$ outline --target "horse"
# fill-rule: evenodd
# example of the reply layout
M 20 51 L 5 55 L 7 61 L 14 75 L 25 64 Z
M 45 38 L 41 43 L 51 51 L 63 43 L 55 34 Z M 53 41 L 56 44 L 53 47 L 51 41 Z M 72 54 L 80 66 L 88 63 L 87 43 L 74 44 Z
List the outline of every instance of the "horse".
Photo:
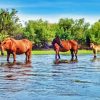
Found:
M 94 43 L 90 43 L 90 47 L 93 51 L 94 57 L 95 59 L 96 57 L 97 52 L 100 52 L 100 45 L 94 45 Z
M 74 59 L 74 55 L 77 61 L 77 59 L 78 45 L 77 41 L 73 40 L 63 40 L 55 39 L 52 43 L 55 53 L 56 52 L 55 56 L 55 60 L 59 60 L 60 59 L 60 55 L 59 52 L 66 52 L 70 50 L 71 54 L 71 61 L 75 60 Z
M 0 42 L 0 44 L 1 54 L 4 55 L 4 51 L 7 51 L 7 60 L 9 63 L 10 54 L 14 55 L 13 56 L 13 61 L 16 61 L 16 55 L 19 55 L 25 53 L 26 57 L 26 61 L 30 61 L 32 48 L 32 42 L 27 39 L 17 40 L 13 38 L 6 38 L 4 41 Z

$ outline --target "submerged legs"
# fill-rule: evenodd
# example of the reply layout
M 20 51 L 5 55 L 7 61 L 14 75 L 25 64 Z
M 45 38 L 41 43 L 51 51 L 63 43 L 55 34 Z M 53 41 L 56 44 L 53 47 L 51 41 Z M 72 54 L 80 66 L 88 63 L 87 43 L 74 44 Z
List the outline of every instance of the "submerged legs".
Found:
M 71 51 L 71 61 L 73 61 L 74 55 L 74 54 L 73 50 L 69 50 Z
M 93 50 L 94 58 L 96 58 L 96 50 Z
M 26 57 L 26 61 L 30 61 L 31 55 L 31 51 L 30 50 L 25 53 Z
M 59 51 L 56 51 L 55 59 L 57 60 L 61 58 L 60 57 Z
M 74 56 L 75 56 L 75 60 L 78 60 L 77 59 L 77 52 L 79 51 L 75 50 L 70 50 L 71 52 L 71 61 L 73 61 L 74 60 Z

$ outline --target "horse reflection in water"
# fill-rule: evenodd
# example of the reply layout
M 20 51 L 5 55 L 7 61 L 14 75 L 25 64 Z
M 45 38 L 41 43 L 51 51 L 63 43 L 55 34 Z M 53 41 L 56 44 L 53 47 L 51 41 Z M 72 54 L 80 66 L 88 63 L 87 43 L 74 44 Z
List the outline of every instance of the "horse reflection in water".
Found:
M 100 62 L 100 58 L 93 57 L 95 58 L 91 59 L 92 62 Z
M 21 77 L 21 76 L 24 77 L 22 76 L 28 77 L 26 76 L 31 76 L 32 68 L 31 62 L 24 62 L 26 63 L 18 62 L 9 63 L 11 62 L 7 63 L 2 63 L 0 64 L 3 68 L 4 72 L 4 78 L 7 80 L 15 80 Z
M 13 60 L 15 63 L 16 59 L 16 54 L 20 55 L 21 54 L 25 53 L 26 57 L 26 61 L 30 61 L 31 57 L 32 45 L 31 41 L 27 40 L 28 39 L 16 40 L 12 38 L 7 38 L 2 42 L 0 44 L 1 54 L 3 55 L 5 50 L 6 52 L 7 50 L 7 60 L 9 63 L 9 58 L 11 53 L 13 56 Z
M 74 61 L 74 56 L 76 61 L 77 61 L 77 57 L 78 47 L 78 43 L 74 40 L 60 40 L 59 38 L 55 38 L 52 43 L 53 45 L 53 47 L 55 51 L 56 52 L 55 57 L 56 62 L 59 62 L 60 56 L 59 52 L 66 52 L 70 50 L 71 54 L 71 61 Z

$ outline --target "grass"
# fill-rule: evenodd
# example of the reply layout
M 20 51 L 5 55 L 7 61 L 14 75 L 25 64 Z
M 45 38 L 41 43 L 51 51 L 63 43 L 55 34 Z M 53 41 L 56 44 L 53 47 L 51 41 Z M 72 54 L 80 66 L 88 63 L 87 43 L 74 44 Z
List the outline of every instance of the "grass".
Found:
M 53 50 L 33 50 L 32 53 L 34 55 L 50 55 L 55 54 L 55 51 Z M 93 54 L 92 50 L 78 50 L 78 54 Z M 60 52 L 60 54 L 64 55 L 65 54 L 70 55 L 70 51 L 66 51 L 68 52 Z M 7 55 L 6 51 L 5 50 L 4 55 Z
M 37 55 L 46 55 L 55 54 L 55 51 L 53 50 L 34 50 L 33 49 L 32 54 Z M 79 49 L 78 54 L 92 54 L 92 50 L 80 50 Z M 66 52 L 60 52 L 60 54 L 68 54 L 69 56 L 70 52 L 70 51 Z

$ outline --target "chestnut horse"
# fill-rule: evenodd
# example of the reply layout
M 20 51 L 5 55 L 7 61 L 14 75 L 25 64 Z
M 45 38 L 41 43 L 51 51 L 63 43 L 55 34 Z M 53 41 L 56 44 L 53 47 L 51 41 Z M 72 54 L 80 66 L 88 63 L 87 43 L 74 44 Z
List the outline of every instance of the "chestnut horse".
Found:
M 76 59 L 77 60 L 78 44 L 75 40 L 60 40 L 62 41 L 58 40 L 55 40 L 55 42 L 52 42 L 53 46 L 54 49 L 56 53 L 55 58 L 56 60 L 60 59 L 60 55 L 59 52 L 66 52 L 70 50 L 71 54 L 71 59 L 73 62 L 74 58 L 75 55 Z
M 17 55 L 25 53 L 26 57 L 26 61 L 30 61 L 32 48 L 32 44 L 31 41 L 27 40 L 28 39 L 16 40 L 12 38 L 7 38 L 2 42 L 0 44 L 1 53 L 3 56 L 4 53 L 2 52 L 7 51 L 7 61 L 9 61 L 10 54 L 13 54 L 13 61 L 16 61 L 16 54 L 19 54 Z
M 96 57 L 97 52 L 100 52 L 100 45 L 95 45 L 92 43 L 90 43 L 90 48 L 92 48 L 94 56 L 95 59 Z

